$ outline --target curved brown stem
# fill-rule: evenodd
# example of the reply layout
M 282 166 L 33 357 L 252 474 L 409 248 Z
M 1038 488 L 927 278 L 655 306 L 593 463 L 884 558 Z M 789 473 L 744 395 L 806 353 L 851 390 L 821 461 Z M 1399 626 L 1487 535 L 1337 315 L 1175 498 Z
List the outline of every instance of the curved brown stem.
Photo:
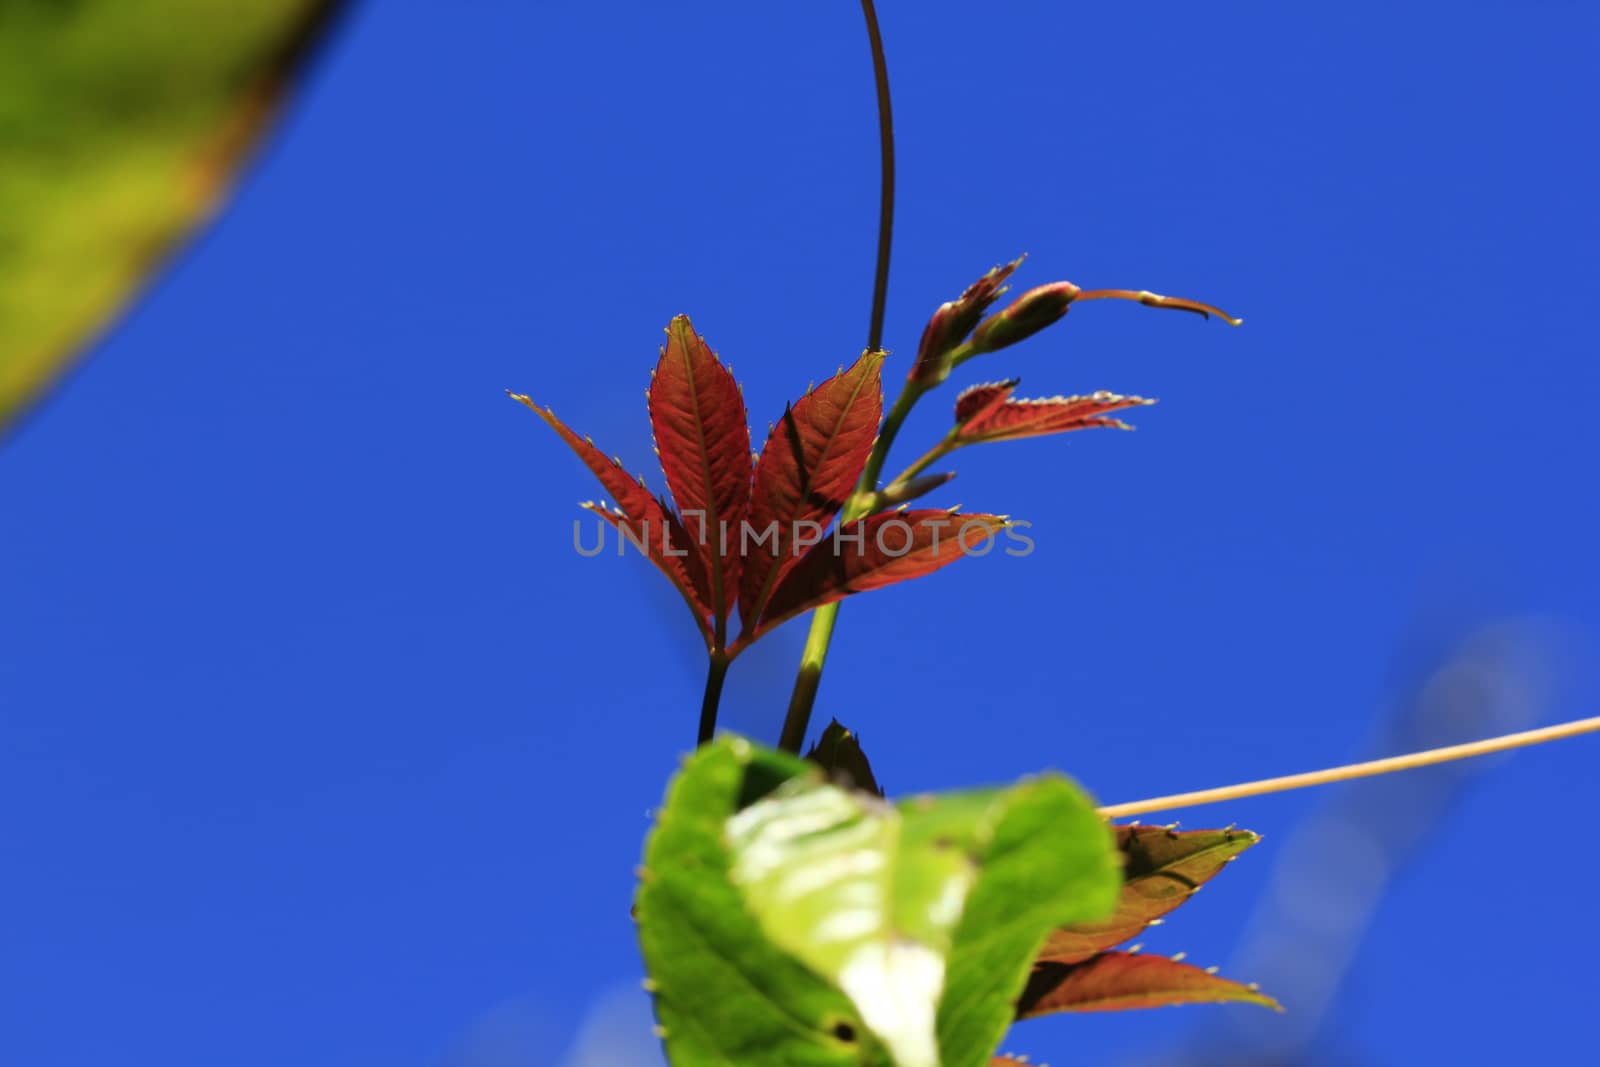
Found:
M 891 252 L 895 183 L 894 143 L 887 60 L 873 0 L 862 0 L 874 69 L 879 124 L 881 168 L 880 211 L 873 296 L 866 350 L 881 350 Z M 780 737 L 779 748 L 799 754 L 813 708 L 839 608 L 837 602 L 814 610 L 799 670 Z M 886 422 L 860 481 L 854 499 L 873 493 L 887 450 L 905 413 L 898 402 Z M 916 397 L 902 394 L 905 411 Z M 853 517 L 847 505 L 845 518 Z
M 880 351 L 884 324 L 892 238 L 895 182 L 894 140 L 887 63 L 877 16 L 873 0 L 861 0 L 873 61 L 879 122 L 881 168 L 879 225 L 873 297 L 867 344 L 867 351 Z

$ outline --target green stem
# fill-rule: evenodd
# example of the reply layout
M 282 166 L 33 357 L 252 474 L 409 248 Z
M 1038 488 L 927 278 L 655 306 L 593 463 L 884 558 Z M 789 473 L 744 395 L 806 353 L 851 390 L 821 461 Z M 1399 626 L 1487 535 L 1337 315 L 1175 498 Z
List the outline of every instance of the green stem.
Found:
M 779 749 L 799 755 L 804 741 L 837 617 L 840 605 L 838 601 L 818 607 L 813 613 L 797 676 L 779 742 Z
M 704 745 L 714 736 L 720 699 L 730 660 L 725 653 L 719 650 L 712 652 L 709 662 L 698 732 L 697 745 Z
M 891 447 L 904 421 L 925 389 L 908 382 L 886 415 L 878 436 L 853 493 L 841 512 L 841 521 L 853 521 L 870 513 L 878 482 Z
M 867 346 L 868 352 L 881 350 L 891 252 L 895 182 L 894 143 L 887 62 L 873 0 L 861 0 L 872 55 L 879 122 L 881 170 L 879 223 L 873 296 Z M 805 737 L 839 609 L 838 602 L 815 609 L 780 739 L 779 748 L 798 755 Z M 870 504 L 890 445 L 921 390 L 908 384 L 890 410 L 851 500 L 846 505 L 839 521 L 850 521 L 861 516 Z
M 841 604 L 837 601 L 815 609 L 802 653 L 801 662 L 780 737 L 779 749 L 799 754 L 808 727 Z M 876 483 L 886 460 L 889 449 L 906 417 L 924 390 L 908 382 L 888 413 L 856 488 L 841 513 L 840 522 L 854 521 L 869 513 L 876 496 Z

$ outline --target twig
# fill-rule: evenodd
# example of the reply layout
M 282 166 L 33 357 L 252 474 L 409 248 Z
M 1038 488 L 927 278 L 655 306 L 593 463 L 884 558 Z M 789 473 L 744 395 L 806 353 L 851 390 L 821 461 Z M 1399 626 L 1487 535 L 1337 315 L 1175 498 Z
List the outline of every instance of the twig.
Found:
M 1600 716 L 1563 724 L 1410 754 L 1304 773 L 1102 807 L 1098 810 L 1105 818 L 1116 818 L 1208 804 L 1379 775 L 1505 751 L 1600 731 Z

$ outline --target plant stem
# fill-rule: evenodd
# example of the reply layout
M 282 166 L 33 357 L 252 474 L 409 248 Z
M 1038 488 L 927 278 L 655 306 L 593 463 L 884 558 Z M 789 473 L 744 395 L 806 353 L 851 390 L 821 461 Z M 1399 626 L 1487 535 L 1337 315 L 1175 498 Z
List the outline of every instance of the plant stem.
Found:
M 779 749 L 799 755 L 806 734 L 838 613 L 839 603 L 835 602 L 820 607 L 814 610 L 790 702 L 779 740 Z
M 879 226 L 873 298 L 867 345 L 867 351 L 878 351 L 881 346 L 886 303 L 892 236 L 895 184 L 894 140 L 887 63 L 877 16 L 873 0 L 861 0 L 873 61 L 879 122 L 881 172 Z
M 908 415 L 925 390 L 908 382 L 888 412 L 853 493 L 841 511 L 841 521 L 853 521 L 870 513 L 879 480 L 890 449 Z
M 1220 802 L 1385 774 L 1499 752 L 1600 731 L 1600 716 L 1517 733 L 1480 741 L 1438 748 L 1402 756 L 1381 759 L 1299 774 L 1103 807 L 1098 810 L 1105 818 L 1115 818 Z
M 802 746 L 820 684 L 821 674 L 827 657 L 841 603 L 836 601 L 814 609 L 795 684 L 780 736 L 779 749 L 797 754 Z M 891 445 L 907 415 L 923 391 L 909 382 L 888 413 L 854 492 L 841 511 L 840 523 L 850 522 L 860 518 L 869 511 L 876 496 L 876 485 Z
M 891 253 L 895 183 L 894 142 L 887 62 L 873 0 L 861 0 L 873 62 L 879 125 L 881 169 L 879 222 L 874 284 L 866 350 L 881 350 Z M 779 742 L 780 749 L 799 754 L 806 733 L 839 610 L 838 602 L 815 609 Z M 839 521 L 844 522 L 861 517 L 860 509 L 869 506 L 890 445 L 921 390 L 908 384 L 889 412 L 851 500 L 845 505 Z
M 698 731 L 697 746 L 707 743 L 714 736 L 719 703 L 730 660 L 724 652 L 717 650 L 710 655 Z

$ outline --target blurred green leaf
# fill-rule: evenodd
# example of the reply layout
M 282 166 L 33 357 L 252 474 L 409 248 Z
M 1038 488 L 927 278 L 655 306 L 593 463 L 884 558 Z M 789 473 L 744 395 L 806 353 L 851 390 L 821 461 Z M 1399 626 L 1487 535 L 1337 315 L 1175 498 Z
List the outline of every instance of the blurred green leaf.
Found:
M 953 940 L 937 1026 L 944 1067 L 977 1067 L 988 1062 L 1014 1017 L 1015 1005 L 1026 985 L 1033 962 L 1050 931 L 1072 923 L 1097 920 L 1112 912 L 1121 882 L 1121 860 L 1114 846 L 1112 834 L 1086 794 L 1061 776 L 1046 775 L 1024 781 L 998 796 L 979 834 L 986 844 L 981 854 L 982 874 L 967 902 Z
M 1012 788 L 918 797 L 896 803 L 830 783 L 820 769 L 732 738 L 701 748 L 675 781 L 647 848 L 637 912 L 669 1055 L 675 1064 L 894 1064 L 898 1067 L 983 1067 L 1001 1040 L 1042 940 L 1055 926 L 1106 914 L 1114 902 L 1120 875 L 1110 832 L 1083 794 L 1059 776 L 1034 779 Z
M 333 0 L 11 0 L 0 4 L 0 203 L 0 411 L 0 430 L 8 426 L 112 319 L 171 248 L 214 212 L 248 149 L 265 127 L 286 84 L 341 4 Z
M 635 912 L 666 1051 L 676 1067 L 737 1064 L 752 1067 L 886 1067 L 889 1063 L 847 996 L 769 940 L 732 879 L 732 858 L 725 838 L 729 819 L 788 780 L 821 782 L 820 771 L 796 759 L 724 737 L 693 754 L 673 782 L 647 845 Z
M 798 779 L 736 815 L 728 826 L 735 879 L 769 939 L 849 995 L 869 1027 L 886 1043 L 898 1067 L 940 1067 L 934 1023 L 953 931 L 975 879 L 986 843 L 981 834 L 985 816 L 996 801 L 994 793 L 960 794 L 918 802 L 907 812 L 866 792 L 845 789 L 813 779 Z

